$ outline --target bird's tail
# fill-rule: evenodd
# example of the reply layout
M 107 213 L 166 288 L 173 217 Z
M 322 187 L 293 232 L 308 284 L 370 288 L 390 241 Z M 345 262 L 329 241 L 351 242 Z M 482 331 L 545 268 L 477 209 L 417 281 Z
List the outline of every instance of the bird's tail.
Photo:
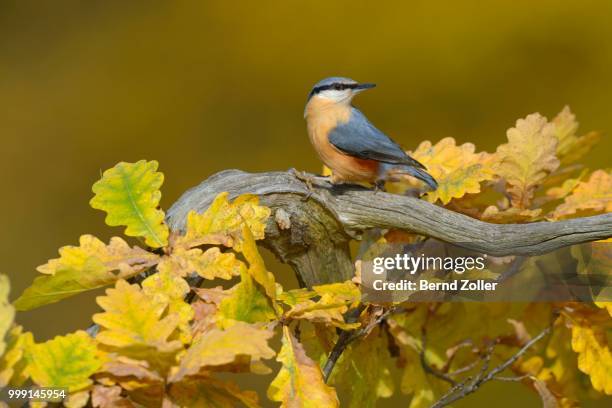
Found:
M 394 165 L 389 173 L 392 175 L 396 175 L 400 174 L 404 175 L 407 174 L 416 178 L 422 181 L 428 185 L 432 190 L 436 190 L 438 188 L 438 184 L 436 180 L 428 173 L 423 169 L 418 168 L 408 165 Z

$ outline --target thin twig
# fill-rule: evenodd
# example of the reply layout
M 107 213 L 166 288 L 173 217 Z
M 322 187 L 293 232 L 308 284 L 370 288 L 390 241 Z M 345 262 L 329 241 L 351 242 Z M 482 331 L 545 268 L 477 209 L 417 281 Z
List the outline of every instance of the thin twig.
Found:
M 511 377 L 497 376 L 492 379 L 496 380 L 510 382 L 519 382 L 527 378 L 531 377 L 531 375 L 529 374 L 524 374 L 526 375 Z
M 471 370 L 478 365 L 479 362 L 480 361 L 476 360 L 471 363 L 463 367 L 448 373 L 447 375 L 450 376 L 454 376 L 467 372 Z
M 474 392 L 485 383 L 494 379 L 509 380 L 509 377 L 499 377 L 497 375 L 509 367 L 515 362 L 524 354 L 536 343 L 552 331 L 552 326 L 549 326 L 528 342 L 516 353 L 501 364 L 487 372 L 489 362 L 492 355 L 492 348 L 490 345 L 489 350 L 484 357 L 483 367 L 477 376 L 473 380 L 469 378 L 457 384 L 452 388 L 435 403 L 432 406 L 432 408 L 440 408 L 448 405 Z M 519 381 L 517 376 L 511 381 Z

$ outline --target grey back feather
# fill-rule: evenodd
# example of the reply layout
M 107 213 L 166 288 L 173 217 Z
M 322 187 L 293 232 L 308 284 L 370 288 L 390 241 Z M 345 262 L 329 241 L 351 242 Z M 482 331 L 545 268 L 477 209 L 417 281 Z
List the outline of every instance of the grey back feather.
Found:
M 368 159 L 393 164 L 402 164 L 409 165 L 425 169 L 423 165 L 406 154 L 399 145 L 379 130 L 367 119 L 363 113 L 356 108 L 352 107 L 349 121 L 334 128 L 329 135 L 329 142 L 345 154 L 363 159 Z

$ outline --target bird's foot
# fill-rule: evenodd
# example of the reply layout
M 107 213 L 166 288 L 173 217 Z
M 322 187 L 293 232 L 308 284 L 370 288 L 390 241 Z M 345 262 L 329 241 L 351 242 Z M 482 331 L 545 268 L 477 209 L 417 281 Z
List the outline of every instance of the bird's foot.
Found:
M 374 193 L 383 192 L 385 192 L 385 180 L 377 180 L 374 184 Z
M 315 191 L 313 185 L 319 183 L 319 184 L 326 183 L 330 183 L 330 177 L 326 176 L 318 176 L 307 173 L 303 171 L 299 171 L 292 167 L 289 171 L 299 180 L 306 184 L 308 191 L 307 195 L 305 196 L 303 200 L 306 201 L 313 195 Z

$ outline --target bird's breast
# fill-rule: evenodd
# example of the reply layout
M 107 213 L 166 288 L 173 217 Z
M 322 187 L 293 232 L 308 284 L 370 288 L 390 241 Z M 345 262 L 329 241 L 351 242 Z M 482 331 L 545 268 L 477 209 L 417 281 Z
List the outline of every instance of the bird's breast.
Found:
M 360 159 L 356 157 L 350 156 L 340 151 L 329 142 L 329 135 L 336 127 L 349 121 L 351 113 L 350 106 L 335 106 L 321 102 L 311 100 L 306 110 L 306 115 L 308 134 L 311 142 L 324 164 L 332 170 L 334 178 L 339 181 L 359 181 L 372 182 L 377 179 L 379 163 L 375 161 Z

